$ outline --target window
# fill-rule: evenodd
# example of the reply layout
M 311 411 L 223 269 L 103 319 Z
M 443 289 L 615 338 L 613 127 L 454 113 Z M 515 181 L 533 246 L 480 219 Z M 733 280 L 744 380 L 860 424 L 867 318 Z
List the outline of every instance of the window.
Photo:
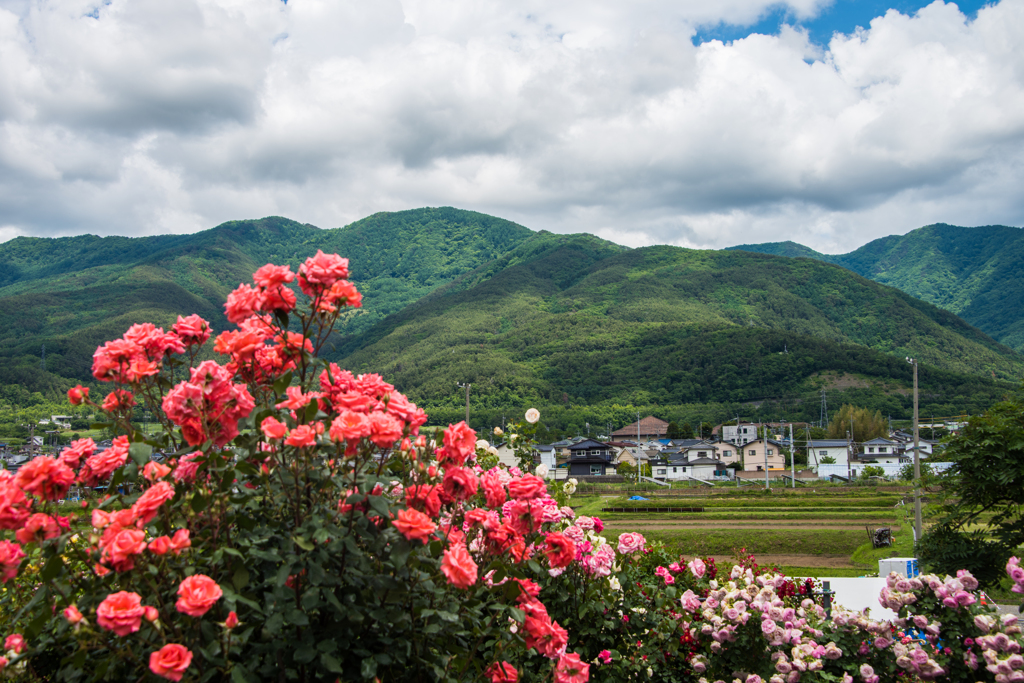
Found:
M 757 466 L 756 469 L 756 471 L 763 471 L 763 470 L 762 466 Z
M 749 450 L 748 453 L 749 456 L 756 456 L 756 450 Z
M 678 469 L 677 467 L 673 467 L 673 473 L 675 473 L 679 470 Z
M 886 453 L 886 447 L 879 447 L 879 453 Z
M 869 447 L 868 450 L 869 453 L 874 453 L 875 451 L 874 447 Z
M 591 475 L 601 475 L 602 473 L 602 469 L 600 465 L 591 465 L 590 470 Z
M 773 449 L 767 449 L 767 455 L 770 456 L 774 454 L 773 451 Z
M 823 450 L 819 451 L 819 456 L 823 457 L 827 457 L 828 456 L 828 452 L 826 450 Z
M 724 458 L 728 458 L 732 456 L 732 451 L 730 450 L 724 450 L 723 452 L 723 456 Z
M 705 451 L 700 451 L 702 452 L 698 452 L 698 457 L 702 458 L 707 457 L 707 452 Z
M 684 473 L 687 471 L 687 467 L 686 469 L 685 465 L 682 469 Z
M 665 469 L 660 469 L 656 472 L 660 475 L 665 475 L 667 472 L 667 470 Z

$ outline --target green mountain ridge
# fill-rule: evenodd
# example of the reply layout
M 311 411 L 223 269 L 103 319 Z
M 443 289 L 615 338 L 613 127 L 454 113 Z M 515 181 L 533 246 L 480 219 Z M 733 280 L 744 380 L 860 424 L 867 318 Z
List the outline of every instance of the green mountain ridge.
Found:
M 729 249 L 783 256 L 810 258 L 842 266 L 862 276 L 897 288 L 911 295 L 952 312 L 999 341 L 1019 351 L 1024 350 L 1024 317 L 1019 312 L 1024 309 L 1024 229 L 1005 226 L 985 226 L 968 228 L 936 223 L 905 234 L 877 239 L 850 253 L 837 255 L 825 255 L 793 242 L 783 242 L 736 246 Z
M 664 246 L 632 250 L 587 234 L 557 235 L 451 207 L 376 214 L 342 228 L 324 230 L 278 217 L 230 222 L 193 235 L 129 238 L 16 239 L 0 246 L 0 263 L 8 265 L 0 282 L 0 381 L 52 393 L 71 380 L 88 379 L 93 349 L 138 321 L 169 325 L 177 314 L 201 313 L 219 329 L 226 327 L 221 307 L 228 292 L 265 262 L 297 264 L 320 249 L 346 256 L 365 303 L 332 338 L 332 357 L 357 371 L 379 372 L 443 419 L 462 402 L 454 383 L 472 381 L 474 410 L 536 405 L 719 405 L 729 415 L 740 404 L 813 393 L 836 377 L 857 377 L 841 395 L 859 395 L 895 414 L 906 413 L 910 375 L 904 356 L 911 355 L 922 361 L 922 388 L 935 415 L 982 408 L 999 399 L 1024 372 L 1024 358 L 947 311 L 807 254 L 812 251 L 791 243 L 775 247 L 780 252 L 806 258 L 787 258 L 741 251 L 703 251 Z M 40 345 L 46 344 L 47 372 L 39 370 Z
M 780 259 L 737 251 L 715 252 L 661 246 L 624 251 L 588 236 L 537 236 L 504 258 L 510 265 L 489 264 L 463 277 L 475 283 L 465 287 L 460 279 L 342 345 L 342 363 L 356 371 L 380 371 L 424 405 L 458 405 L 455 382 L 473 382 L 476 406 L 626 401 L 632 393 L 641 392 L 646 402 L 660 404 L 748 401 L 806 391 L 814 377 L 824 372 L 860 373 L 881 380 L 909 381 L 911 371 L 902 356 L 913 355 L 929 366 L 929 390 L 954 395 L 972 391 L 996 395 L 1011 385 L 992 381 L 992 376 L 1019 378 L 1022 358 L 946 311 L 839 268 L 807 259 Z M 517 252 L 532 249 L 533 259 L 518 258 Z M 965 380 L 982 369 L 990 377 Z

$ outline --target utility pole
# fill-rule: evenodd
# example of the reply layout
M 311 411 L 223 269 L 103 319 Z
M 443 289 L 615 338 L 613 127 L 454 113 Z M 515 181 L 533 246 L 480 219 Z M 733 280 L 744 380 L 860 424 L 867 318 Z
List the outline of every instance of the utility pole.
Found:
M 789 423 L 789 434 L 791 466 L 792 484 L 792 488 L 795 488 L 795 446 L 793 432 L 793 424 Z
M 461 388 L 465 388 L 466 395 L 465 402 L 466 412 L 466 416 L 465 420 L 467 425 L 469 425 L 470 415 L 470 408 L 469 399 L 471 383 L 456 383 L 457 386 Z
M 916 359 L 907 358 L 908 362 L 912 364 L 913 368 L 914 407 L 913 420 L 914 444 L 914 501 L 915 519 L 915 542 L 920 541 L 922 534 L 922 519 L 920 477 L 920 462 L 919 413 L 918 366 Z
M 768 441 L 766 436 L 762 437 L 763 443 L 764 460 L 765 478 L 765 489 L 767 490 L 770 488 L 769 483 L 769 471 L 767 456 L 767 447 Z

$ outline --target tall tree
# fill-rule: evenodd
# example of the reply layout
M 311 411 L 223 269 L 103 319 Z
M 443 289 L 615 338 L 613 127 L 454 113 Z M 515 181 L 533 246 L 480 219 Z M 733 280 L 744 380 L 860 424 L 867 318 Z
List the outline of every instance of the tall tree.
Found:
M 869 409 L 845 404 L 833 418 L 828 428 L 828 437 L 835 439 L 844 439 L 852 427 L 854 441 L 860 443 L 879 437 L 888 436 L 888 425 L 886 420 L 878 409 L 873 414 Z
M 682 430 L 676 422 L 672 421 L 667 426 L 666 438 L 671 439 L 679 439 L 684 438 L 682 435 Z
M 969 569 L 982 583 L 994 583 L 1002 576 L 1003 565 L 1016 548 L 1024 542 L 1024 404 L 1016 398 L 997 404 L 983 415 L 972 417 L 966 427 L 949 442 L 943 453 L 943 459 L 954 464 L 941 475 L 943 504 L 935 524 L 925 533 L 917 549 L 920 560 L 930 571 L 949 572 L 961 568 Z
M 681 430 L 681 436 L 678 438 L 687 439 L 693 439 L 695 435 L 693 427 L 687 422 L 682 425 Z

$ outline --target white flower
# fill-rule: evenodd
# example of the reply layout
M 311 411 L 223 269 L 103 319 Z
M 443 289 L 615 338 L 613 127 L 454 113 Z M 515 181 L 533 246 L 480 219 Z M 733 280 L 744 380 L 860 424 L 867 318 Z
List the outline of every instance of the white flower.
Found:
M 569 478 L 567 481 L 574 487 L 576 487 L 579 483 L 577 479 L 575 478 Z
M 494 435 L 496 436 L 500 436 L 503 434 L 503 430 L 499 427 L 495 427 L 493 431 Z
M 572 479 L 563 484 L 563 489 L 567 494 L 571 495 L 576 492 L 576 485 L 572 483 Z
M 545 464 L 541 464 L 536 467 L 535 471 L 536 475 L 542 478 L 546 477 L 548 473 L 548 468 Z
M 653 677 L 653 669 L 650 667 L 648 667 L 647 672 L 647 674 L 649 678 Z
M 494 456 L 498 456 L 498 452 L 497 448 L 493 446 L 490 446 L 486 449 L 489 454 Z
M 482 449 L 486 450 L 490 445 L 488 441 L 483 439 L 477 440 L 475 445 L 477 449 Z
M 526 412 L 525 417 L 526 421 L 531 424 L 538 422 L 540 415 L 539 411 L 535 408 L 531 408 Z
M 611 575 L 608 580 L 609 580 L 609 585 L 611 589 L 616 590 L 621 590 L 621 585 L 617 578 Z

